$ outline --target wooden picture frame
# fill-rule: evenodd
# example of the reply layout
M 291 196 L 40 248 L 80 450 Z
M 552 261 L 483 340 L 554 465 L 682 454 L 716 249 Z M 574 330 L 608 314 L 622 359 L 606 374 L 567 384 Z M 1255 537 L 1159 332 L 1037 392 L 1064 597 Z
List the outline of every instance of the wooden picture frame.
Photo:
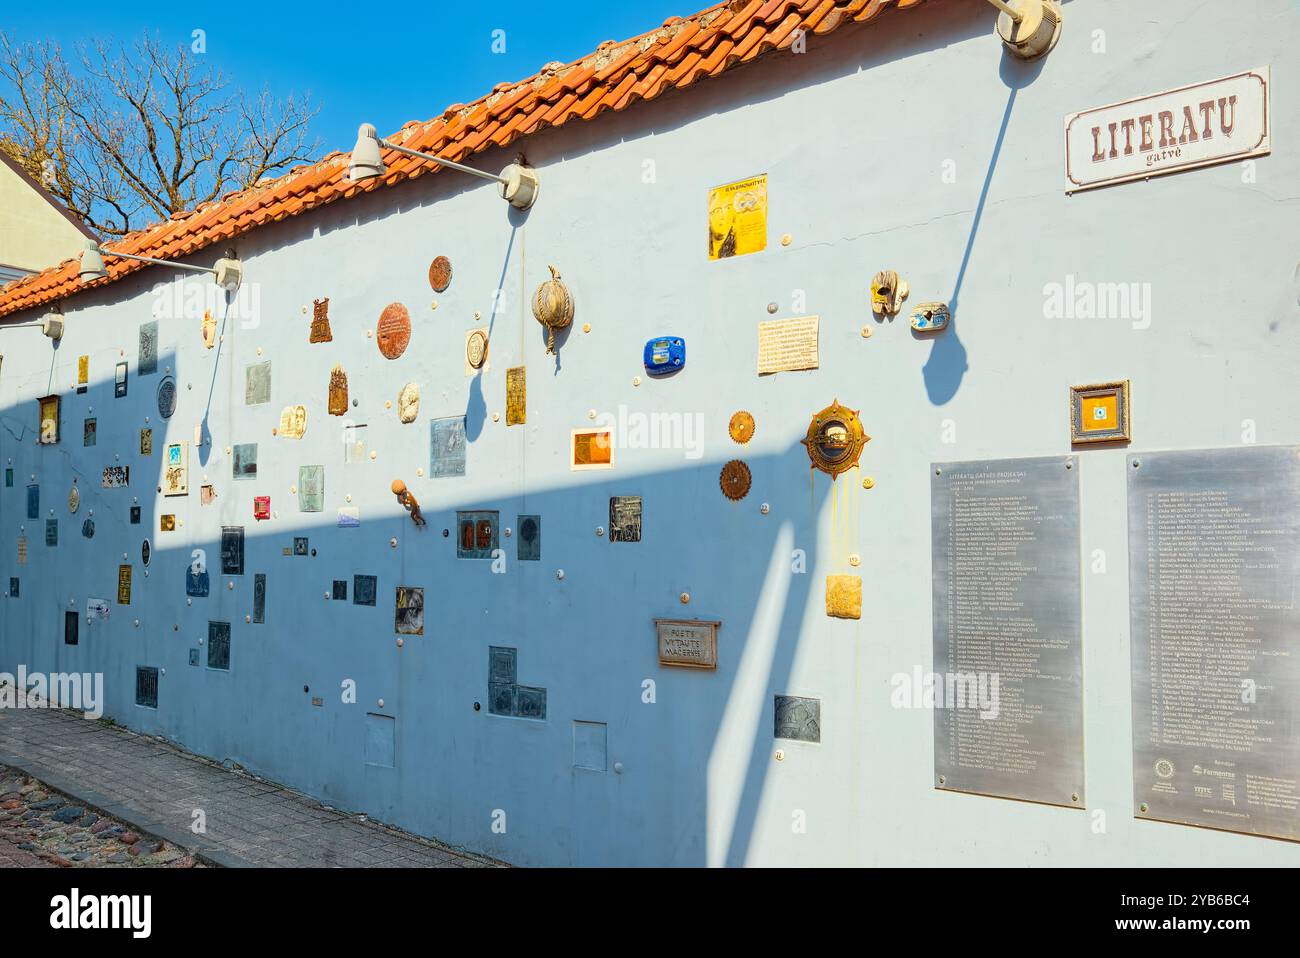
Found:
M 1070 387 L 1070 428 L 1072 444 L 1131 442 L 1130 380 L 1112 382 Z

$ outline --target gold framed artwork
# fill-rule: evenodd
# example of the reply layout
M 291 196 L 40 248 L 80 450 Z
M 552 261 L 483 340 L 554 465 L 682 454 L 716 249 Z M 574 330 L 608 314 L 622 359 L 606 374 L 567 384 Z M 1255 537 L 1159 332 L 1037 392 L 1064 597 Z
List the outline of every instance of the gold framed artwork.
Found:
M 610 427 L 574 428 L 571 433 L 571 470 L 576 471 L 612 468 L 613 431 Z
M 1070 387 L 1070 414 L 1071 442 L 1075 444 L 1113 442 L 1129 442 L 1131 438 L 1130 380 Z
M 38 438 L 38 444 L 56 444 L 59 440 L 60 397 L 56 395 L 39 398 L 39 420 L 40 428 Z

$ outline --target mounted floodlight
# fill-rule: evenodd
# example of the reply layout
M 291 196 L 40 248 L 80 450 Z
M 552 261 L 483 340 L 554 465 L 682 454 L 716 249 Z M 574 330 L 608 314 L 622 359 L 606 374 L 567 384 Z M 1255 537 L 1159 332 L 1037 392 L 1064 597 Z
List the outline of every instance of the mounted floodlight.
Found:
M 505 167 L 498 176 L 424 152 L 415 151 L 378 136 L 373 124 L 363 123 L 359 128 L 357 141 L 349 164 L 349 177 L 352 182 L 359 182 L 382 175 L 387 170 L 381 154 L 381 148 L 390 149 L 403 154 L 422 159 L 478 177 L 496 182 L 501 186 L 501 196 L 517 209 L 528 210 L 534 202 L 540 185 L 536 171 L 522 164 L 512 163 Z
M 57 342 L 61 339 L 64 331 L 64 319 L 60 308 L 56 305 L 53 310 L 42 319 L 41 326 L 43 335 Z
M 60 306 L 56 303 L 49 313 L 44 316 L 39 322 L 22 323 L 9 325 L 0 325 L 0 329 L 4 330 L 31 327 L 37 327 L 41 328 L 43 335 L 57 342 L 61 339 L 64 331 L 64 318 Z
M 1019 58 L 1029 60 L 1037 58 L 1047 53 L 1055 46 L 1061 31 L 1062 13 L 1058 4 L 1052 0 L 987 0 L 1000 11 L 996 29 L 1007 50 Z
M 218 260 L 214 267 L 208 268 L 182 263 L 102 249 L 95 240 L 87 240 L 82 254 L 79 277 L 82 282 L 89 282 L 107 277 L 103 256 L 106 252 L 110 256 L 185 270 L 212 274 L 218 286 L 228 291 L 237 291 L 242 279 L 242 266 L 233 249 L 227 249 L 225 257 Z

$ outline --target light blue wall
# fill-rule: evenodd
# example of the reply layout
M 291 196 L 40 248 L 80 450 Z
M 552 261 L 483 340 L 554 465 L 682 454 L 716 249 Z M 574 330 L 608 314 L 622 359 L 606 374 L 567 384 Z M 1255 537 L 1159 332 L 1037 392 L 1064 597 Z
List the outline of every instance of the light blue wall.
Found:
M 1232 4 L 1069 2 L 1062 42 L 1039 68 L 1005 63 L 985 5 L 948 3 L 880 18 L 688 91 L 522 143 L 543 184 L 535 209 L 519 217 L 481 183 L 446 172 L 258 230 L 236 241 L 262 310 L 257 328 L 227 327 L 219 350 L 204 350 L 197 320 L 163 320 L 159 364 L 177 372 L 181 401 L 165 438 L 189 440 L 211 392 L 209 460 L 192 453 L 189 498 L 155 498 L 165 437 L 153 402 L 158 376 L 136 375 L 136 336 L 169 272 L 155 268 L 66 302 L 67 332 L 57 351 L 35 329 L 5 332 L 0 451 L 17 473 L 0 497 L 4 574 L 22 576 L 22 598 L 3 600 L 0 669 L 104 671 L 112 718 L 302 789 L 322 800 L 520 864 L 1300 864 L 1296 845 L 1132 819 L 1124 449 L 1081 453 L 1083 551 L 1106 550 L 1108 572 L 1083 579 L 1087 801 L 1107 815 L 1100 835 L 1089 813 L 933 790 L 931 713 L 890 708 L 890 676 L 931 665 L 929 462 L 1066 453 L 1068 385 L 1132 379 L 1135 451 L 1236 445 L 1249 418 L 1262 442 L 1300 442 L 1293 404 L 1300 359 L 1296 281 L 1300 14 L 1285 0 Z M 1253 185 L 1234 164 L 1068 197 L 1062 191 L 1061 123 L 1066 113 L 1271 64 L 1274 155 L 1259 160 Z M 834 531 L 826 477 L 818 475 L 814 512 L 802 436 L 811 414 L 836 398 L 863 411 L 874 490 L 853 490 L 865 590 L 861 622 L 827 619 L 822 602 Z M 617 408 L 704 415 L 704 451 L 620 449 L 612 473 L 568 470 L 568 431 Z M 769 249 L 718 263 L 705 259 L 706 190 L 757 173 L 769 174 Z M 507 539 L 508 573 L 455 557 L 455 509 L 542 514 L 542 561 L 519 564 Z M 1083 281 L 1152 283 L 1153 323 L 1043 319 L 1043 286 L 1073 274 Z M 821 316 L 820 370 L 757 378 L 755 329 L 768 305 Z M 892 266 L 911 282 L 912 300 L 953 300 L 956 325 L 934 341 L 912 336 L 903 316 L 863 339 L 871 274 Z M 653 617 L 720 618 L 717 673 L 658 668 Z M 491 716 L 486 709 L 488 646 L 518 647 L 519 682 L 549 690 L 545 723 Z M 559 267 L 577 299 L 575 328 L 552 358 L 526 302 L 550 265 Z M 206 548 L 215 567 L 222 524 L 247 528 L 245 576 L 212 576 L 212 596 L 186 603 L 184 575 L 193 548 Z M 329 369 L 342 362 L 378 459 L 344 466 L 341 421 L 325 415 Z M 468 476 L 428 479 L 428 419 L 468 413 Z M 122 553 L 136 566 L 133 604 L 83 628 L 79 647 L 62 645 L 62 609 L 113 596 Z M 821 744 L 772 741 L 773 693 L 821 698 Z M 416 331 L 403 358 L 385 361 L 366 334 L 390 301 L 408 305 Z M 643 541 L 627 545 L 596 536 L 612 494 L 644 497 Z M 665 382 L 643 376 L 641 345 L 664 332 L 687 337 L 688 368 Z M 623 773 L 573 769 L 573 720 L 608 722 L 608 757 Z M 397 584 L 426 588 L 426 634 L 395 646 L 392 597 Z M 211 618 L 234 623 L 230 673 L 187 665 Z M 396 768 L 365 765 L 367 712 L 396 716 Z M 473 380 L 463 374 L 463 337 L 478 310 L 492 326 L 490 371 Z M 301 463 L 325 464 L 325 513 L 300 514 L 290 490 Z M 505 427 L 504 370 L 528 365 L 528 424 Z M 380 577 L 375 609 L 324 600 L 333 578 Z M 36 396 L 63 393 L 63 442 L 36 447 Z M 718 490 L 719 466 L 739 455 L 754 473 L 750 496 L 732 504 Z M 29 475 L 61 523 L 57 550 L 24 512 Z M 136 664 L 165 667 L 157 712 L 133 705 Z M 272 403 L 243 406 L 245 366 L 273 362 Z M 232 484 L 226 446 L 258 442 L 260 478 Z M 303 306 L 328 295 L 335 341 L 311 346 Z M 270 436 L 282 406 L 306 404 L 308 429 L 301 443 Z M 402 477 L 419 498 L 430 527 L 417 533 L 387 488 Z M 421 386 L 420 419 L 406 426 L 385 405 L 408 380 Z M 130 490 L 99 490 L 97 477 L 116 452 L 133 470 Z M 431 294 L 425 270 L 438 253 L 452 258 L 456 276 L 446 294 Z M 254 572 L 268 574 L 267 623 L 248 625 Z M 746 448 L 726 437 L 735 410 L 753 411 L 758 433 Z M 111 397 L 119 350 L 132 365 L 128 398 Z M 346 494 L 362 513 L 360 530 L 334 528 Z M 154 419 L 154 459 L 135 454 L 145 415 Z M 93 386 L 73 394 L 78 355 L 90 353 Z M 269 494 L 279 518 L 253 523 L 253 495 Z M 316 558 L 282 556 L 295 535 L 309 535 Z M 99 445 L 81 448 L 81 421 L 94 407 Z M 175 506 L 184 528 L 160 535 L 157 516 Z M 358 682 L 358 704 L 342 705 L 337 691 L 344 678 Z M 32 559 L 17 567 L 14 542 L 25 525 Z M 76 518 L 64 505 L 73 476 L 84 494 Z M 143 535 L 156 546 L 147 578 L 138 559 Z M 199 506 L 204 474 L 218 487 L 215 505 Z M 793 549 L 808 554 L 807 574 L 790 573 Z M 88 509 L 95 509 L 95 539 L 78 534 Z M 133 496 L 143 505 L 143 525 L 126 524 Z M 474 161 L 493 170 L 513 158 L 503 153 Z M 657 682 L 655 704 L 642 703 L 643 680 Z M 491 831 L 494 809 L 506 811 L 506 833 Z

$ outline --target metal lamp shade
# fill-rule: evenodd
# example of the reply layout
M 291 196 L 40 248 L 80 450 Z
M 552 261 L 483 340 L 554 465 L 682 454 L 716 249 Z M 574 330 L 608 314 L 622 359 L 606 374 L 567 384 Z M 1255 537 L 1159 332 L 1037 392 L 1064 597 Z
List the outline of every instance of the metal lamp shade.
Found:
M 358 136 L 349 165 L 349 178 L 353 183 L 382 175 L 386 168 L 381 156 L 381 152 L 376 129 L 372 124 L 366 123 L 359 127 Z
M 102 256 L 97 244 L 92 240 L 88 240 L 82 254 L 79 272 L 79 277 L 82 282 L 88 282 L 104 278 L 107 274 Z

